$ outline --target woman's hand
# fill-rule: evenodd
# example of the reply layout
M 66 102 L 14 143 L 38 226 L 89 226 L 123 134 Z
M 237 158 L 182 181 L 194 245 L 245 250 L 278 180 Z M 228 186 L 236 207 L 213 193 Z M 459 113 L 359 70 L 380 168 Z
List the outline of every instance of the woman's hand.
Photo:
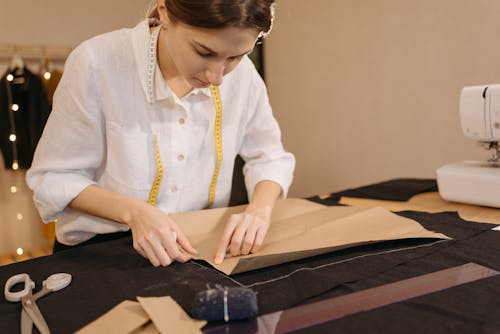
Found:
M 155 267 L 160 265 L 167 266 L 174 261 L 185 262 L 191 259 L 193 255 L 197 254 L 197 251 L 193 248 L 184 234 L 174 221 L 163 211 L 146 203 L 139 203 L 131 215 L 127 223 L 130 227 L 132 231 L 134 249 L 140 254 L 149 260 Z
M 260 248 L 268 231 L 270 224 L 270 219 L 272 210 L 272 206 L 261 206 L 257 207 L 249 205 L 243 213 L 233 214 L 229 219 L 223 233 L 218 247 L 216 253 L 214 262 L 220 265 L 223 261 L 228 250 L 232 256 L 245 255 L 257 252 Z
M 216 252 L 214 261 L 217 265 L 222 263 L 228 250 L 232 256 L 245 255 L 257 252 L 260 248 L 269 229 L 272 210 L 276 202 L 282 191 L 280 185 L 272 181 L 265 180 L 258 183 L 255 187 L 252 200 L 243 213 L 238 214 L 234 214 L 230 217 L 222 235 L 219 245 Z
M 87 213 L 99 217 L 129 225 L 132 231 L 134 249 L 148 259 L 155 266 L 161 265 L 166 266 L 174 261 L 185 262 L 198 252 L 193 248 L 184 234 L 170 217 L 159 209 L 146 203 L 94 185 L 90 185 L 77 195 L 69 205 L 71 209 Z M 175 232 L 176 239 L 172 233 Z

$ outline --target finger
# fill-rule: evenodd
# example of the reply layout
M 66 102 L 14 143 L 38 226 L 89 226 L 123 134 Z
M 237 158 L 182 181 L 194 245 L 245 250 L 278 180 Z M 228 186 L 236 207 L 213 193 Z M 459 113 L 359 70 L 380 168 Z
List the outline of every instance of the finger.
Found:
M 140 246 L 144 252 L 146 256 L 145 257 L 150 261 L 153 266 L 158 267 L 160 264 L 160 262 L 156 256 L 154 251 L 153 249 L 147 241 L 144 241 L 140 243 Z
M 183 250 L 179 250 L 180 256 L 177 257 L 173 260 L 175 260 L 182 263 L 188 262 L 189 260 L 193 259 L 193 255 L 185 253 Z
M 228 221 L 220 240 L 219 245 L 216 251 L 214 262 L 217 264 L 221 264 L 223 261 L 232 236 L 235 229 L 239 221 L 239 217 L 236 215 L 232 215 Z
M 177 232 L 172 232 L 169 228 L 166 233 L 162 233 L 162 240 L 161 238 L 162 245 L 168 254 L 169 258 L 180 262 L 187 262 L 191 257 L 185 253 L 180 250 L 172 233 L 176 233 Z
M 167 266 L 171 264 L 172 262 L 172 257 L 171 257 L 169 252 L 167 252 L 166 248 L 163 244 L 162 241 L 154 237 L 154 239 L 150 240 L 150 244 L 152 247 L 157 259 L 159 260 L 161 265 L 163 266 Z
M 257 231 L 254 243 L 251 250 L 251 253 L 255 253 L 258 252 L 262 245 L 268 230 L 269 226 L 270 225 L 264 225 L 266 226 L 261 226 Z
M 245 235 L 241 248 L 241 254 L 244 255 L 248 255 L 253 247 L 253 246 L 255 242 L 256 236 L 259 226 L 258 222 L 257 221 L 253 221 L 248 228 Z
M 133 240 L 133 247 L 136 251 L 137 252 L 142 256 L 145 258 L 147 258 L 147 255 L 146 254 L 140 246 L 135 240 L 134 238 Z
M 137 252 L 138 253 L 143 257 L 147 259 L 148 259 L 148 257 L 146 253 L 144 252 L 140 246 L 134 246 L 134 248 Z
M 173 224 L 172 223 L 171 228 L 176 235 L 177 239 L 177 242 L 182 248 L 183 249 L 189 253 L 194 255 L 198 254 L 198 251 L 193 247 L 184 233 L 179 229 L 177 225 Z
M 240 221 L 236 228 L 230 241 L 230 252 L 232 256 L 236 256 L 240 255 L 242 243 L 246 233 L 249 226 L 252 222 L 254 218 L 248 215 L 244 215 L 242 221 Z

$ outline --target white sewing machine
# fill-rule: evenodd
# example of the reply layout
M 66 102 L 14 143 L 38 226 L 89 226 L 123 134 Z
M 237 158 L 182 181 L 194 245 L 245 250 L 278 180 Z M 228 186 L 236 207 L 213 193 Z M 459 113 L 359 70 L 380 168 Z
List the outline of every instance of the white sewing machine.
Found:
M 479 142 L 479 144 L 489 150 L 491 155 L 490 159 L 483 161 L 463 161 L 443 166 L 437 169 L 437 181 L 440 196 L 445 200 L 500 208 L 500 165 L 499 161 L 500 121 L 500 83 L 495 85 L 473 86 L 463 88 L 460 97 L 460 115 L 462 130 L 466 136 Z

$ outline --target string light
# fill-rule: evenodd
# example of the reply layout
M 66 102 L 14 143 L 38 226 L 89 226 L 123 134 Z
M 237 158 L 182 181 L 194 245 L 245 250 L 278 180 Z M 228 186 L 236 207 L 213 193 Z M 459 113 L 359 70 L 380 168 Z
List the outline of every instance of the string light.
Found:
M 6 75 L 8 92 L 7 97 L 7 101 L 9 108 L 9 115 L 11 119 L 11 134 L 9 135 L 9 139 L 12 144 L 13 154 L 12 165 L 11 163 L 12 170 L 17 171 L 19 168 L 19 163 L 17 159 L 17 144 L 16 146 L 17 137 L 15 132 L 14 113 L 20 111 L 20 105 L 14 102 L 12 96 L 11 88 L 11 84 L 17 80 L 13 74 L 10 73 Z M 15 196 L 18 191 L 18 187 L 14 185 L 10 187 L 11 196 Z M 18 223 L 22 222 L 24 218 L 22 212 L 18 212 L 15 217 L 16 217 Z M 23 248 L 20 247 L 16 249 L 17 256 L 22 256 L 25 252 Z M 24 78 L 20 77 L 20 82 L 24 82 Z

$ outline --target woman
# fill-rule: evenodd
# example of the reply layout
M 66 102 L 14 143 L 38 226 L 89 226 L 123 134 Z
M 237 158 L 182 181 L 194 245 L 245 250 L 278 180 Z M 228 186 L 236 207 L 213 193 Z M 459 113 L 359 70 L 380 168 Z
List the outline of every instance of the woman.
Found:
M 221 263 L 227 251 L 234 256 L 258 251 L 268 230 L 272 208 L 277 200 L 286 196 L 292 177 L 295 162 L 293 155 L 284 151 L 280 139 L 280 130 L 272 114 L 264 84 L 247 56 L 258 40 L 270 31 L 273 18 L 273 0 L 159 0 L 150 18 L 131 29 L 123 29 L 98 36 L 83 43 L 74 50 L 66 62 L 65 72 L 54 97 L 54 107 L 36 151 L 32 166 L 27 175 L 27 181 L 34 194 L 34 199 L 43 220 L 47 222 L 57 218 L 55 250 L 69 246 L 101 240 L 100 234 L 112 239 L 131 229 L 134 248 L 155 266 L 188 261 L 196 252 L 187 238 L 167 213 L 228 205 L 235 155 L 240 154 L 246 162 L 244 172 L 250 202 L 244 212 L 230 217 L 215 253 L 215 263 Z

